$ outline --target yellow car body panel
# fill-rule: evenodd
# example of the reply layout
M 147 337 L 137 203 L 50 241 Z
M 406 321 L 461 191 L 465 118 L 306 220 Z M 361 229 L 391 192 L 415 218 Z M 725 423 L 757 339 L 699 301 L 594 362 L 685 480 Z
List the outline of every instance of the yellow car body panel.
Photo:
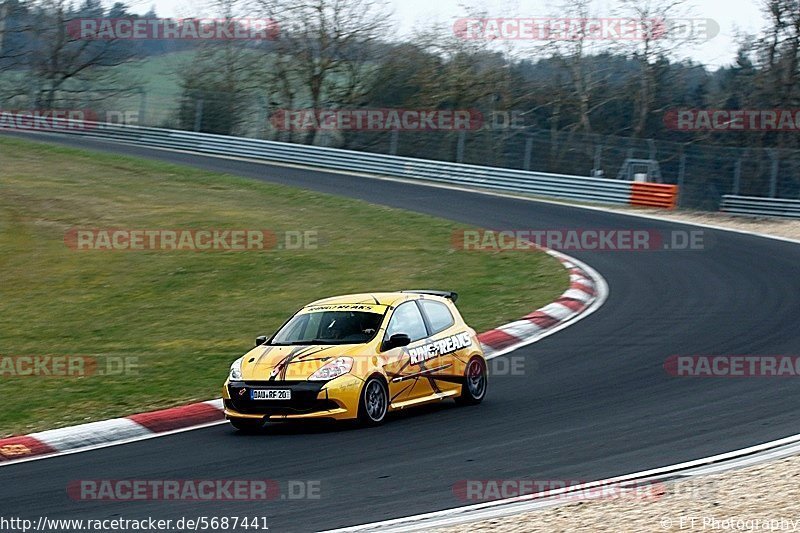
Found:
M 272 421 L 307 419 L 327 419 L 342 420 L 358 418 L 364 383 L 377 375 L 384 381 L 389 394 L 388 411 L 460 397 L 466 379 L 467 363 L 477 357 L 486 369 L 483 353 L 475 331 L 466 325 L 451 299 L 432 293 L 387 292 L 340 296 L 316 301 L 299 310 L 286 324 L 307 314 L 306 324 L 325 313 L 369 313 L 371 318 L 377 321 L 380 314 L 380 325 L 374 333 L 372 329 L 365 331 L 373 337 L 361 343 L 280 345 L 263 344 L 252 349 L 239 360 L 239 373 L 235 379 L 228 378 L 222 388 L 226 417 L 231 420 Z M 420 330 L 407 346 L 387 348 L 385 344 L 393 330 L 408 324 L 418 329 L 420 317 L 424 323 L 424 333 Z M 341 358 L 352 360 L 352 366 L 347 373 L 326 381 L 310 379 L 317 371 Z M 449 313 L 453 323 L 448 325 L 444 306 Z

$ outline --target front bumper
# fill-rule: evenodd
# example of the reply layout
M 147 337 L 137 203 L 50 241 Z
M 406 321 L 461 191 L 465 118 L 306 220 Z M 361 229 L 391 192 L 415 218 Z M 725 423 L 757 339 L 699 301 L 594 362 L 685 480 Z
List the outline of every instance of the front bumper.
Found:
M 340 420 L 357 418 L 359 397 L 363 381 L 355 376 L 348 374 L 327 382 L 295 381 L 245 381 L 227 382 L 223 388 L 223 398 L 226 418 L 259 419 L 278 421 L 296 419 L 333 419 Z M 251 389 L 290 389 L 292 393 L 292 400 L 250 400 Z

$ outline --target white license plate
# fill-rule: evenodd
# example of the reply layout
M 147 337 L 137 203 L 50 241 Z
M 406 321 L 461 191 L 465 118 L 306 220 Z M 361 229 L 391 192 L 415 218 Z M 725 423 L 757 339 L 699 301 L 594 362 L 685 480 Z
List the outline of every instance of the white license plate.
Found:
M 253 389 L 250 394 L 251 400 L 291 400 L 291 389 Z

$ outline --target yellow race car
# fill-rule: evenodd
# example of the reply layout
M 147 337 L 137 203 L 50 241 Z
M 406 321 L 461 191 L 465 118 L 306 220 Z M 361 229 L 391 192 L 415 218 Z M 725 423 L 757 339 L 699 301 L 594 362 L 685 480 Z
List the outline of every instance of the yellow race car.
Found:
M 366 425 L 377 425 L 384 421 L 388 412 L 451 398 L 462 404 L 476 404 L 482 402 L 487 390 L 487 365 L 475 331 L 465 324 L 455 305 L 457 293 L 444 291 L 420 290 L 348 295 L 316 301 L 299 310 L 271 337 L 257 337 L 255 348 L 233 363 L 223 391 L 226 418 L 239 430 L 257 430 L 267 422 L 300 419 L 356 419 Z

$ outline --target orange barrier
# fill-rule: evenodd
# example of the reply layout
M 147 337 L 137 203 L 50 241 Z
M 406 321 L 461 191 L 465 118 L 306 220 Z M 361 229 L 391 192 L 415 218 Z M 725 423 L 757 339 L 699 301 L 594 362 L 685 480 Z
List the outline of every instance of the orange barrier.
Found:
M 669 209 L 675 209 L 677 205 L 678 193 L 678 185 L 672 185 L 651 183 L 633 182 L 629 204 L 635 206 L 642 206 L 657 207 Z

